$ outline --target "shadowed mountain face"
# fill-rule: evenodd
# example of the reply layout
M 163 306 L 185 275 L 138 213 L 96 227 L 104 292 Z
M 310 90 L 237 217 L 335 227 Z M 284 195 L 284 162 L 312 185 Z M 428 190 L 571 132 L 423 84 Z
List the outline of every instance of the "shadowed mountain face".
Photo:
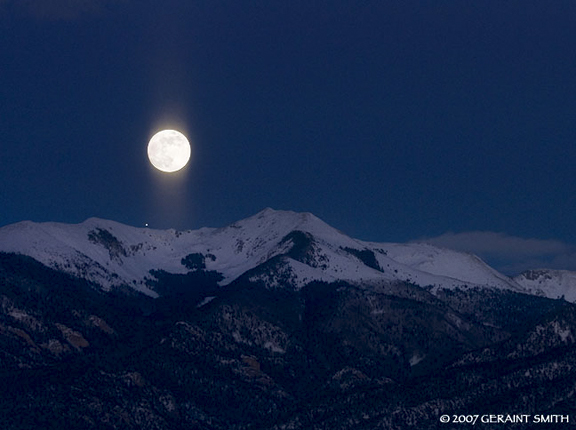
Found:
M 211 238 L 202 245 L 177 248 L 175 233 L 146 232 L 155 240 L 139 243 L 141 231 L 123 229 L 121 225 L 91 226 L 76 239 L 72 233 L 59 236 L 66 246 L 52 246 L 50 256 L 58 265 L 49 267 L 26 255 L 0 253 L 0 388 L 0 429 L 269 429 L 409 429 L 462 428 L 462 424 L 439 424 L 440 415 L 482 414 L 554 414 L 571 417 L 561 428 L 575 426 L 576 358 L 576 306 L 567 301 L 520 293 L 518 285 L 468 257 L 435 248 L 410 248 L 357 242 L 305 215 L 286 227 L 286 219 L 268 211 L 229 228 L 202 232 Z M 167 248 L 157 255 L 159 264 L 149 268 L 146 289 L 135 288 L 135 284 L 95 283 L 94 273 L 117 273 L 119 277 L 142 273 L 132 257 L 154 252 L 153 246 Z M 440 275 L 440 268 L 478 280 L 493 276 L 497 279 L 486 285 Z M 87 257 L 66 262 L 52 251 L 69 252 L 70 247 Z M 84 267 L 84 279 L 72 263 L 95 261 L 101 268 Z M 544 428 L 531 420 L 514 424 L 517 429 Z M 269 235 L 257 234 L 263 226 L 275 226 Z M 439 284 L 419 285 L 422 279 L 437 279 Z M 477 422 L 475 428 L 494 428 L 494 424 Z M 34 246 L 46 253 L 46 246 L 37 240 Z M 457 267 L 446 268 L 451 255 Z M 127 267 L 131 270 L 113 272 L 109 268 Z M 398 273 L 411 276 L 411 281 L 401 279 Z
M 483 413 L 545 413 L 574 414 L 576 308 L 570 303 L 495 289 L 452 290 L 437 296 L 409 283 L 392 283 L 373 286 L 315 282 L 298 291 L 265 289 L 261 284 L 240 281 L 226 287 L 182 275 L 178 281 L 163 277 L 165 295 L 156 300 L 127 288 L 104 293 L 94 285 L 46 267 L 27 257 L 5 254 L 0 255 L 0 336 L 1 384 L 0 425 L 5 429 L 284 429 L 375 429 L 436 428 L 440 414 Z

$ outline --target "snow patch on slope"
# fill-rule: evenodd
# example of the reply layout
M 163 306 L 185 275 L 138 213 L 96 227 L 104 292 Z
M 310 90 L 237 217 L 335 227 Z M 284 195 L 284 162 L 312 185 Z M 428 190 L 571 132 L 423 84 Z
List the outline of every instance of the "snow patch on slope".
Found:
M 423 273 L 439 276 L 445 278 L 445 282 L 435 283 L 434 291 L 440 288 L 454 288 L 460 286 L 486 286 L 503 289 L 511 289 L 515 291 L 523 290 L 515 281 L 496 271 L 474 255 L 437 247 L 427 244 L 420 243 L 398 244 L 387 244 L 378 245 L 385 251 L 387 255 L 395 261 Z M 416 284 L 421 285 L 417 278 Z

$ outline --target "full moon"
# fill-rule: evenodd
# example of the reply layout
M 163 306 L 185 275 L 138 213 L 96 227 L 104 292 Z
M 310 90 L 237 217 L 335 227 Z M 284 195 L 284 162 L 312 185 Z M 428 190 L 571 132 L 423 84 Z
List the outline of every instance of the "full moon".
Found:
M 191 149 L 188 139 L 181 133 L 174 130 L 164 130 L 157 133 L 150 139 L 147 150 L 148 156 L 151 163 L 155 168 L 164 172 L 175 172 L 183 168 L 189 161 L 191 154 Z

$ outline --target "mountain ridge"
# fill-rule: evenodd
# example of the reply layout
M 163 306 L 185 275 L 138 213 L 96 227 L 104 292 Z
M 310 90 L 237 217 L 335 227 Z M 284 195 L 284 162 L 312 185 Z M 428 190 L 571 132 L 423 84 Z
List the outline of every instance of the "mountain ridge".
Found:
M 474 255 L 420 243 L 399 244 L 371 242 L 355 239 L 332 227 L 311 213 L 304 212 L 282 211 L 267 208 L 252 216 L 223 227 L 180 231 L 172 229 L 158 230 L 128 226 L 114 221 L 91 217 L 79 224 L 21 222 L 0 228 L 0 251 L 21 253 L 32 257 L 44 264 L 99 284 L 105 289 L 126 285 L 152 297 L 159 297 L 152 284 L 157 280 L 153 273 L 158 270 L 174 274 L 185 274 L 190 270 L 182 263 L 187 256 L 197 255 L 204 260 L 202 269 L 221 273 L 220 285 L 227 285 L 250 271 L 253 280 L 260 278 L 273 285 L 272 275 L 266 273 L 265 264 L 276 257 L 276 268 L 285 274 L 282 283 L 293 288 L 302 288 L 307 282 L 344 280 L 354 282 L 407 281 L 429 289 L 435 294 L 438 290 L 479 286 L 498 288 L 555 298 L 559 295 L 553 287 L 537 288 L 525 277 L 510 278 L 496 271 Z M 576 300 L 576 288 L 571 285 L 564 285 L 565 296 L 572 301 Z M 296 255 L 295 249 L 304 245 L 298 242 L 307 241 L 307 255 Z

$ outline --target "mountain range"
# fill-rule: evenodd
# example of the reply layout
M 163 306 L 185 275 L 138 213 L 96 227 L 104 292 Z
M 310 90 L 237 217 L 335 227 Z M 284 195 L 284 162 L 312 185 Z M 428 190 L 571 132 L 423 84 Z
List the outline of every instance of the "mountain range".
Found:
M 532 270 L 513 278 L 500 274 L 474 255 L 449 250 L 422 243 L 401 244 L 365 242 L 351 238 L 311 214 L 268 209 L 224 228 L 208 228 L 184 231 L 135 228 L 112 221 L 93 218 L 76 225 L 53 223 L 20 222 L 0 229 L 0 251 L 28 255 L 47 266 L 93 282 L 107 290 L 123 284 L 152 297 L 159 297 L 153 286 L 156 280 L 155 270 L 181 275 L 197 269 L 216 272 L 223 277 L 217 284 L 223 286 L 249 274 L 251 280 L 262 279 L 269 288 L 277 287 L 299 289 L 311 281 L 388 282 L 397 281 L 410 282 L 433 291 L 478 286 L 498 288 L 555 298 L 563 296 L 570 301 L 576 300 L 576 273 L 550 270 Z
M 0 385 L 5 387 L 0 404 L 1 428 L 164 429 L 348 429 L 463 428 L 455 420 L 467 414 L 543 414 L 574 418 L 564 425 L 575 426 L 574 394 L 576 390 L 576 273 L 535 268 L 510 279 L 475 256 L 422 243 L 397 244 L 368 242 L 351 238 L 311 214 L 267 209 L 226 227 L 183 231 L 137 228 L 94 217 L 79 224 L 21 222 L 0 228 Z M 532 421 L 517 423 L 514 428 L 542 428 Z M 442 425 L 438 419 L 445 414 L 452 421 Z M 477 422 L 477 428 L 491 428 L 489 423 Z

